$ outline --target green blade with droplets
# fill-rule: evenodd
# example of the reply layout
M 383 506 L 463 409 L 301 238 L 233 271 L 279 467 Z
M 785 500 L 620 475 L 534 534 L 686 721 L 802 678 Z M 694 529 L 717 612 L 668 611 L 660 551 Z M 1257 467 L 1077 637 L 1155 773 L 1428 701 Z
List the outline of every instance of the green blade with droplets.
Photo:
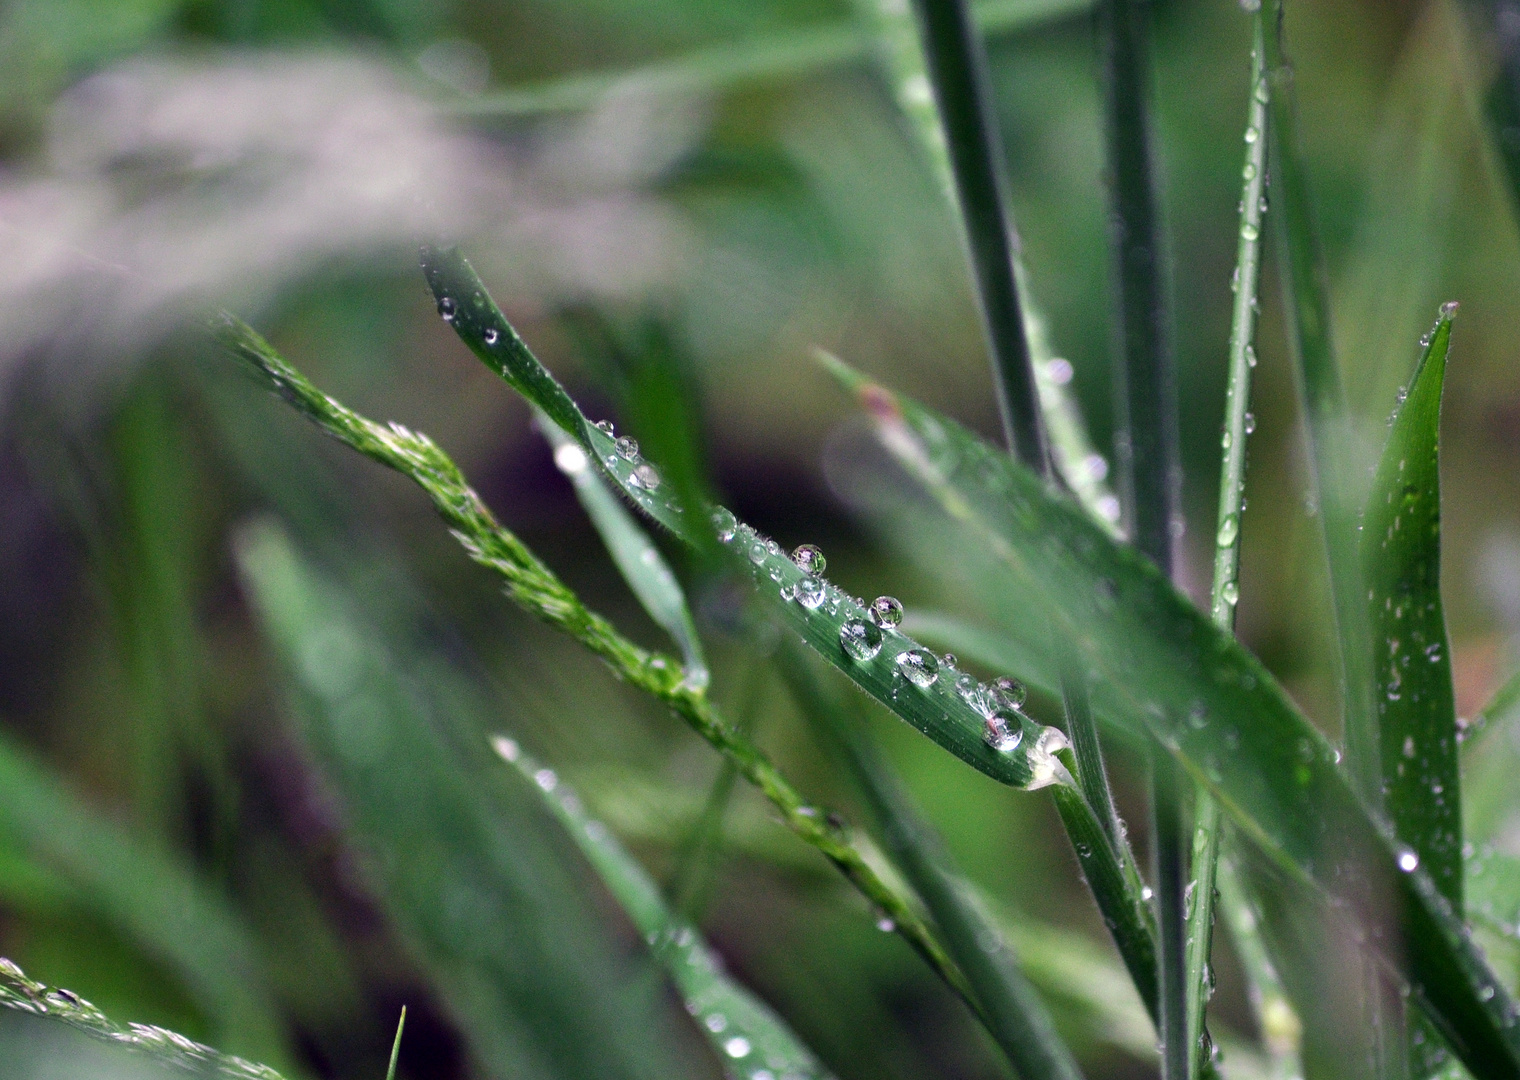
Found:
M 768 1005 L 723 972 L 722 964 L 694 927 L 670 911 L 653 880 L 602 823 L 590 817 L 576 793 L 551 769 L 542 766 L 509 737 L 497 736 L 491 742 L 499 756 L 516 768 L 575 842 L 675 983 L 689 1012 L 732 1074 L 758 1075 L 760 1071 L 794 1080 L 830 1080 L 829 1072 Z
M 958 690 L 959 672 L 938 669 L 938 659 L 896 627 L 876 628 L 863 602 L 804 572 L 774 543 L 715 507 L 714 520 L 731 562 L 751 579 L 777 621 L 793 631 L 859 687 L 912 726 L 972 766 L 1006 785 L 1032 789 L 1067 780 L 1066 771 L 1053 755 L 1064 743 L 1064 736 L 1019 714 L 1018 745 L 1006 753 L 994 749 L 986 739 L 987 717 Z M 698 531 L 651 463 L 619 446 L 615 437 L 589 421 L 511 327 L 468 262 L 454 248 L 424 248 L 423 267 L 441 313 L 476 356 L 558 425 L 599 467 L 603 476 L 639 509 L 689 543 L 699 543 Z M 936 669 L 933 679 L 897 661 L 910 655 L 927 659 Z M 801 585 L 807 602 L 796 599 Z

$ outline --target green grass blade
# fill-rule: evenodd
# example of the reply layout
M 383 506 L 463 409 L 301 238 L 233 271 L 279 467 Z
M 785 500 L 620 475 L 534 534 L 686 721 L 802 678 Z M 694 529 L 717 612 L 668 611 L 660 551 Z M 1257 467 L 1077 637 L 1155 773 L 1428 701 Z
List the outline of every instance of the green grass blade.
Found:
M 1484 849 L 1465 861 L 1465 888 L 1466 908 L 1474 923 L 1511 940 L 1520 941 L 1520 860 L 1512 855 L 1494 851 L 1486 845 Z
M 351 834 L 398 930 L 423 959 L 483 1068 L 492 1075 L 649 1078 L 686 1075 L 673 1045 L 673 1019 L 639 965 L 630 963 L 565 860 L 565 844 L 531 799 L 501 781 L 478 729 L 496 710 L 487 692 L 399 630 L 384 631 L 353 593 L 305 561 L 277 526 L 260 523 L 241 532 L 235 550 L 245 587 L 267 635 L 289 674 L 304 738 L 341 800 Z
M 580 445 L 545 418 L 538 425 L 552 446 L 557 467 L 571 482 L 577 495 L 623 577 L 650 617 L 670 635 L 682 653 L 686 682 L 699 689 L 708 685 L 709 673 L 700 640 L 680 584 L 657 547 L 619 499 L 610 492 Z
M 1177 592 L 1148 559 L 1113 541 L 1069 500 L 1050 492 L 1041 480 L 959 426 L 839 366 L 836 371 L 876 417 L 883 445 L 936 502 L 954 528 L 938 534 L 937 563 L 975 566 L 982 590 L 1023 599 L 1004 629 L 1039 653 L 1038 637 L 1052 630 L 1096 674 L 1092 703 L 1099 719 L 1154 738 L 1196 781 L 1205 784 L 1242 833 L 1282 868 L 1371 916 L 1362 887 L 1371 882 L 1388 884 L 1388 915 L 1406 943 L 1406 956 L 1385 958 L 1408 978 L 1474 1074 L 1515 1075 L 1520 1067 L 1520 1033 L 1511 1022 L 1513 1006 L 1424 868 L 1400 869 L 1398 845 L 1385 822 L 1366 808 L 1339 770 L 1333 749 L 1288 699 L 1263 666 Z M 1357 874 L 1338 874 L 1336 866 L 1358 866 Z
M 1439 418 L 1441 398 L 1455 304 L 1444 305 L 1392 425 L 1363 516 L 1361 548 L 1368 617 L 1374 641 L 1383 643 L 1375 658 L 1376 695 L 1385 806 L 1400 839 L 1409 846 L 1459 914 L 1462 910 L 1462 857 L 1458 746 L 1450 652 L 1440 592 Z
M 284 1039 L 265 975 L 246 928 L 220 895 L 178 860 L 139 841 L 77 797 L 56 776 L 10 740 L 0 736 L 0 833 L 42 862 L 71 888 L 71 898 L 98 914 L 174 974 L 212 1026 L 216 1039 L 242 1052 L 275 1060 L 285 1057 Z
M 683 94 L 718 91 L 747 81 L 804 76 L 818 71 L 860 61 L 868 55 L 872 43 L 856 24 L 838 23 L 784 32 L 735 44 L 716 45 L 630 70 L 566 75 L 524 87 L 505 89 L 449 105 L 451 112 L 484 118 L 522 116 L 589 109 L 618 93 Z M 986 0 L 973 6 L 978 25 L 990 33 L 1012 32 L 1088 10 L 1093 0 Z
M 528 612 L 570 636 L 603 660 L 619 678 L 665 704 L 733 764 L 775 806 L 788 829 L 828 858 L 869 901 L 893 920 L 898 932 L 957 993 L 970 996 L 963 978 L 934 934 L 903 897 L 877 876 L 845 831 L 833 825 L 829 815 L 807 801 L 758 748 L 727 725 L 704 691 L 689 685 L 674 661 L 639 648 L 581 602 L 516 536 L 500 526 L 455 465 L 430 439 L 396 424 L 385 426 L 368 420 L 318 391 L 253 330 L 228 314 L 218 328 L 224 345 L 266 386 L 343 444 L 409 477 L 424 489 L 471 558 L 504 578 L 508 595 Z M 682 509 L 653 495 L 649 481 L 628 482 L 636 467 L 617 454 L 611 439 L 582 419 L 578 421 L 602 440 L 588 445 L 608 463 L 605 476 L 622 476 L 623 492 L 657 519 L 679 526 Z M 1021 740 L 1020 766 L 1011 776 L 1029 783 L 1055 782 L 1066 773 L 1036 730 Z M 757 573 L 767 564 L 781 581 L 790 571 L 793 585 L 801 575 L 794 564 L 754 541 L 747 562 Z M 563 392 L 540 367 L 538 371 L 561 396 Z M 879 685 L 888 682 L 878 666 Z
M 1235 951 L 1246 977 L 1248 994 L 1270 1062 L 1272 1080 L 1299 1080 L 1304 1074 L 1301 1058 L 1302 1024 L 1291 1002 L 1270 956 L 1260 928 L 1261 919 L 1248 888 L 1227 853 L 1216 868 L 1220 891 L 1219 906 L 1235 946 Z
M 395 1076 L 406 1017 L 406 1006 L 403 1005 L 401 1010 L 390 1056 L 385 1080 L 395 1080 Z
M 1493 695 L 1490 699 L 1469 722 L 1466 734 L 1468 740 L 1473 739 L 1512 714 L 1520 704 L 1520 671 L 1516 671 Z
M 772 542 L 718 509 L 712 511 L 726 523 L 720 532 L 731 563 L 749 576 L 771 614 L 871 696 L 953 754 L 1002 783 L 1032 789 L 1065 780 L 1065 769 L 1043 747 L 1041 726 L 1022 717 L 1019 744 L 1008 753 L 995 750 L 986 740 L 986 719 L 958 690 L 949 674 L 922 685 L 907 678 L 897 658 L 928 651 L 894 627 L 877 632 L 866 608 L 817 574 L 807 575 Z M 658 477 L 658 472 L 637 454 L 620 453 L 611 437 L 584 417 L 565 392 L 515 334 L 467 261 L 454 249 L 425 249 L 423 266 L 440 308 L 464 343 L 507 382 L 545 412 L 597 463 L 605 477 L 643 512 L 689 543 L 699 543 L 697 528 Z M 869 635 L 870 648 L 853 654 L 844 648 L 840 634 L 848 625 Z M 813 607 L 795 599 L 798 586 L 821 587 Z M 254 363 L 267 363 L 255 349 Z
M 582 852 L 649 946 L 651 952 L 674 981 L 687 1009 L 729 1070 L 765 1069 L 776 1075 L 828 1079 L 829 1072 L 777 1014 L 752 993 L 724 973 L 720 963 L 692 925 L 668 909 L 656 884 L 602 823 L 588 816 L 580 799 L 566 783 L 523 751 L 515 740 L 500 735 L 491 741 L 500 758 L 514 766 Z
M 152 1025 L 135 1024 L 121 1025 L 113 1021 L 92 1004 L 68 990 L 50 988 L 29 978 L 11 961 L 0 956 L 0 1006 L 60 1022 L 104 1042 L 139 1052 L 180 1072 L 238 1080 L 281 1080 L 280 1074 L 268 1067 L 231 1055 L 226 1055 L 177 1033 Z
M 1082 1075 L 1068 1049 L 1060 1039 L 1045 1006 L 1019 968 L 1010 948 L 986 911 L 972 898 L 936 832 L 924 821 L 868 737 L 856 708 L 825 689 L 796 648 L 782 655 L 781 669 L 802 712 L 844 763 L 874 817 L 885 848 L 925 904 L 981 1004 L 984 1023 L 1022 1080 L 1075 1080 Z

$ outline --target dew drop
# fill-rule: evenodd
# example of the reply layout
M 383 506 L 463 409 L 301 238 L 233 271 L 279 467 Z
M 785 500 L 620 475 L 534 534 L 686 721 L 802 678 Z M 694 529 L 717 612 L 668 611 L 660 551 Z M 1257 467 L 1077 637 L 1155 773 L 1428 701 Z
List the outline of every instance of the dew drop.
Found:
M 1237 583 L 1233 580 L 1224 584 L 1221 592 L 1221 596 L 1225 603 L 1233 607 L 1238 603 L 1239 597 L 1239 592 Z
M 572 476 L 580 474 L 587 468 L 589 461 L 588 457 L 580 446 L 571 442 L 566 442 L 555 449 L 553 457 L 556 465 L 565 475 Z
M 1249 126 L 1244 133 L 1244 141 L 1248 144 L 1253 144 L 1257 142 L 1261 134 L 1255 126 Z
M 1221 447 L 1225 449 L 1231 448 L 1233 441 L 1232 433 L 1229 429 L 1225 429 L 1222 434 L 1221 439 Z
M 736 1036 L 724 1042 L 724 1050 L 731 1057 L 736 1059 L 746 1057 L 751 1051 L 751 1044 L 748 1039 L 741 1036 Z
M 751 543 L 747 551 L 747 556 L 752 563 L 757 566 L 763 565 L 768 554 L 764 543 L 758 539 Z
M 797 582 L 793 590 L 793 596 L 801 606 L 808 610 L 816 610 L 824 601 L 826 594 L 826 587 L 820 579 L 812 576 L 806 576 Z
M 604 420 L 596 422 L 595 426 L 597 430 L 610 437 L 614 435 L 615 431 L 614 426 L 611 421 Z
M 839 634 L 842 648 L 851 659 L 862 662 L 874 659 L 880 651 L 882 643 L 882 632 L 875 625 L 859 619 L 849 619 L 841 626 Z
M 1240 234 L 1243 239 L 1249 242 L 1256 241 L 1259 237 L 1259 228 L 1253 223 L 1248 221 L 1242 224 Z
M 1256 413 L 1246 413 L 1245 422 L 1245 428 L 1247 436 L 1256 430 Z
M 1216 539 L 1219 547 L 1227 547 L 1235 542 L 1238 535 L 1238 520 L 1237 515 L 1232 513 L 1226 516 L 1220 524 Z
M 712 512 L 711 522 L 719 540 L 724 543 L 732 541 L 737 531 L 737 518 L 725 508 L 719 507 Z
M 885 933 L 890 933 L 896 931 L 896 924 L 893 919 L 884 915 L 878 918 L 875 925 L 878 930 Z
M 1256 84 L 1255 97 L 1258 102 L 1265 104 L 1269 102 L 1269 90 L 1266 80 L 1262 79 Z M 1248 11 L 1257 11 L 1260 6 L 1260 0 L 1242 0 L 1241 7 Z
M 1253 345 L 1248 344 L 1245 348 L 1245 356 L 1248 367 L 1253 368 L 1257 367 L 1257 356 Z
M 705 1018 L 704 1024 L 710 1032 L 715 1034 L 723 1032 L 728 1026 L 728 1021 L 725 1015 L 721 1013 L 712 1013 Z
M 437 303 L 437 309 L 441 317 L 447 322 L 452 322 L 456 314 L 456 305 L 454 300 L 450 297 L 445 296 L 439 299 Z
M 1008 709 L 999 709 L 986 718 L 984 729 L 984 741 L 994 750 L 1000 753 L 1010 753 L 1020 745 L 1023 735 L 1022 723 L 1018 713 Z
M 926 688 L 934 684 L 939 675 L 939 664 L 934 655 L 926 650 L 918 649 L 911 649 L 898 654 L 895 661 L 899 672 L 917 687 Z
M 657 490 L 661 483 L 661 478 L 657 470 L 650 463 L 644 462 L 636 466 L 631 475 L 630 482 L 636 487 L 640 487 L 651 492 Z
M 813 544 L 801 544 L 792 553 L 791 558 L 795 565 L 807 574 L 820 574 L 826 569 L 826 560 L 821 550 Z
M 1397 855 L 1397 866 L 1402 872 L 1411 873 L 1419 867 L 1420 862 L 1418 854 L 1411 848 L 1401 846 Z
M 1457 301 L 1449 301 L 1441 305 L 1439 311 L 1440 317 L 1444 320 L 1449 320 L 1455 317 L 1460 305 Z
M 901 623 L 904 612 L 903 605 L 896 599 L 890 596 L 880 596 L 871 602 L 869 609 L 869 616 L 875 625 L 883 629 L 894 629 Z
M 638 460 L 639 455 L 639 446 L 636 440 L 628 436 L 618 437 L 615 443 L 615 452 L 623 459 L 630 462 Z
M 1257 172 L 1257 168 L 1254 162 L 1247 161 L 1242 171 L 1242 178 L 1248 181 L 1255 178 Z
M 1020 709 L 1027 699 L 1027 687 L 1019 680 L 1004 676 L 993 680 L 993 690 L 1000 704 L 1011 709 Z
M 498 341 L 500 336 L 499 331 L 494 328 L 488 328 L 484 331 L 483 338 L 485 343 L 490 346 L 495 345 Z

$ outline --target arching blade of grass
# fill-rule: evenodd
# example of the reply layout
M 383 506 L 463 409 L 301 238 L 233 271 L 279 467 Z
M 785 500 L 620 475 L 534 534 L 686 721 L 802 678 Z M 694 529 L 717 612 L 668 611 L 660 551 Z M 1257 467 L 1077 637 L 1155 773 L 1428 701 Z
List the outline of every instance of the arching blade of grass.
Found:
M 451 104 L 451 111 L 481 118 L 523 116 L 588 109 L 617 93 L 630 91 L 673 94 L 716 91 L 750 80 L 794 77 L 861 60 L 868 54 L 872 43 L 854 24 L 836 23 L 779 33 L 739 43 L 716 45 L 626 71 L 566 75 L 524 87 L 508 88 Z M 972 8 L 978 23 L 986 32 L 1007 33 L 1088 10 L 1093 0 L 985 0 Z
M 561 838 L 526 795 L 501 783 L 478 728 L 495 708 L 480 686 L 406 637 L 415 629 L 385 631 L 352 592 L 305 561 L 276 525 L 264 523 L 243 529 L 234 548 L 247 593 L 287 672 L 306 743 L 340 798 L 351 835 L 403 938 L 422 956 L 482 1067 L 494 1075 L 645 1078 L 686 1076 L 673 1042 L 673 1020 L 641 966 L 629 962 L 586 896 L 584 879 L 568 868 Z
M 750 577 L 771 614 L 871 696 L 953 754 L 1002 783 L 1031 789 L 1063 781 L 1067 773 L 1050 753 L 1040 725 L 1020 717 L 1022 736 L 1012 751 L 998 752 L 986 740 L 986 718 L 956 689 L 953 678 L 938 678 L 938 660 L 896 628 L 877 628 L 865 607 L 815 573 L 806 573 L 775 544 L 737 521 L 725 510 L 713 510 L 730 562 Z M 655 467 L 590 422 L 512 329 L 467 261 L 454 249 L 427 249 L 423 252 L 423 267 L 443 315 L 477 356 L 571 436 L 601 469 L 604 476 L 643 512 L 689 543 L 697 543 L 698 528 L 664 486 Z M 274 367 L 262 367 L 303 410 L 322 406 Z M 922 663 L 909 678 L 899 656 Z M 256 349 L 244 355 L 262 365 L 274 363 Z
M 58 1021 L 104 1042 L 142 1053 L 180 1072 L 238 1080 L 282 1080 L 272 1068 L 219 1052 L 179 1034 L 157 1026 L 137 1024 L 119 1025 L 89 1002 L 68 990 L 50 988 L 27 977 L 22 970 L 9 960 L 0 957 L 0 1006 Z
M 893 920 L 898 932 L 959 995 L 972 1000 L 964 980 L 933 932 L 898 893 L 878 877 L 844 831 L 833 825 L 828 814 L 808 803 L 757 748 L 727 725 L 704 691 L 689 685 L 675 662 L 639 648 L 581 602 L 516 536 L 501 527 L 449 458 L 430 440 L 399 425 L 382 426 L 357 414 L 319 392 L 254 331 L 231 316 L 224 316 L 220 330 L 223 342 L 268 387 L 345 445 L 409 477 L 426 491 L 471 558 L 502 576 L 509 596 L 530 613 L 575 639 L 604 661 L 619 678 L 665 704 L 733 764 L 776 807 L 788 829 L 826 856 L 870 902 Z M 621 465 L 625 493 L 659 519 L 680 522 L 682 511 L 668 502 L 653 499 L 650 479 L 632 483 L 626 478 L 639 468 L 620 458 L 610 438 L 587 423 L 558 386 L 524 349 L 514 359 L 534 365 L 527 380 L 545 379 L 583 426 L 602 438 L 581 445 Z M 1021 743 L 1035 742 L 1013 774 L 1036 782 L 1030 761 L 1050 770 L 1046 782 L 1066 774 L 1050 751 L 1050 729 L 1027 732 Z M 793 564 L 754 541 L 747 562 L 757 570 L 769 564 L 782 580 L 789 567 L 794 584 L 801 574 Z M 604 472 L 615 479 L 620 473 L 615 465 Z M 878 668 L 879 684 L 890 678 Z
M 246 929 L 221 896 L 172 856 L 144 845 L 71 792 L 62 781 L 7 738 L 0 738 L 0 832 L 68 884 L 70 899 L 103 918 L 175 976 L 210 1023 L 216 1039 L 246 1053 L 277 1061 L 286 1056 L 280 1021 L 270 997 L 268 982 Z
M 543 767 L 507 736 L 494 737 L 491 744 L 501 758 L 515 767 L 582 852 L 649 946 L 651 953 L 673 979 L 687 1009 L 729 1071 L 766 1070 L 772 1075 L 825 1080 L 831 1074 L 768 1005 L 723 972 L 721 964 L 693 926 L 667 908 L 655 883 L 602 823 L 589 817 L 575 792 L 550 769 Z
M 1099 718 L 1154 737 L 1195 780 L 1206 785 L 1243 834 L 1282 867 L 1369 919 L 1368 890 L 1387 884 L 1390 920 L 1401 936 L 1407 955 L 1384 957 L 1408 979 L 1474 1074 L 1520 1075 L 1520 1033 L 1512 1023 L 1514 1004 L 1478 954 L 1427 872 L 1398 864 L 1400 850 L 1385 820 L 1367 810 L 1338 769 L 1335 752 L 1287 698 L 1263 666 L 1174 589 L 1148 559 L 1113 541 L 1069 500 L 1050 492 L 1038 478 L 954 423 L 839 366 L 835 370 L 875 416 L 883 444 L 955 526 L 938 534 L 940 562 L 966 562 L 985 572 L 980 587 L 1022 601 L 1004 625 L 1010 635 L 1042 635 L 1051 627 L 1097 676 L 1092 700 Z
M 682 653 L 686 682 L 699 689 L 708 685 L 709 675 L 702 647 L 681 586 L 657 547 L 619 499 L 610 492 L 584 450 L 545 417 L 537 424 L 553 448 L 555 464 L 573 485 L 577 495 L 623 577 L 650 617 L 670 634 Z
M 985 909 L 971 896 L 934 830 L 919 814 L 868 738 L 853 700 L 848 704 L 824 688 L 796 646 L 782 653 L 780 668 L 802 713 L 844 764 L 869 807 L 887 851 L 923 901 L 943 933 L 949 949 L 982 1004 L 989 1030 L 1022 1080 L 1076 1079 L 1082 1075 L 1065 1044 L 1060 1040 L 1045 1006 L 1017 966 L 1017 961 Z
M 1438 442 L 1441 397 L 1455 304 L 1444 305 L 1393 423 L 1364 513 L 1361 546 L 1368 615 L 1374 641 L 1382 643 L 1375 657 L 1376 694 L 1385 805 L 1400 840 L 1408 844 L 1457 913 L 1462 912 L 1462 849 L 1458 744 L 1450 654 L 1440 590 L 1440 507 Z

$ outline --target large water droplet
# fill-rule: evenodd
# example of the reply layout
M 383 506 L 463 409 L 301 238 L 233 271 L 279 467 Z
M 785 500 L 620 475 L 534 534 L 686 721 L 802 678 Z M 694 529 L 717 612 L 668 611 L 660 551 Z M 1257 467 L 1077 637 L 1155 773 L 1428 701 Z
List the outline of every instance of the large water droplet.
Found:
M 820 579 L 810 576 L 806 576 L 797 582 L 793 590 L 794 597 L 801 606 L 809 610 L 815 610 L 823 603 L 826 593 L 826 587 Z
M 1000 704 L 1008 708 L 1017 710 L 1021 708 L 1027 699 L 1027 687 L 1019 680 L 1005 676 L 996 678 L 991 686 Z
M 1217 544 L 1221 547 L 1226 547 L 1234 543 L 1238 535 L 1238 520 L 1237 515 L 1232 513 L 1226 516 L 1220 524 L 1217 535 Z
M 651 492 L 657 489 L 661 483 L 661 478 L 658 472 L 651 464 L 644 462 L 635 467 L 630 478 L 630 482 L 633 486 L 642 488 Z
M 1248 144 L 1253 144 L 1257 142 L 1260 136 L 1259 130 L 1253 126 L 1249 126 L 1244 133 L 1244 141 Z
M 1243 223 L 1240 230 L 1240 234 L 1243 239 L 1249 242 L 1255 242 L 1259 237 L 1259 228 L 1253 223 L 1248 221 Z
M 820 574 L 826 569 L 826 560 L 821 550 L 813 544 L 801 544 L 792 553 L 791 559 L 805 574 Z
M 712 525 L 719 540 L 724 543 L 730 542 L 736 534 L 738 525 L 736 517 L 725 508 L 719 507 L 713 511 L 711 518 Z
M 895 598 L 888 596 L 880 596 L 871 602 L 869 609 L 869 614 L 872 621 L 875 625 L 884 629 L 892 629 L 897 627 L 902 621 L 904 610 L 902 604 Z
M 921 688 L 927 688 L 937 680 L 939 671 L 938 661 L 932 653 L 922 649 L 911 649 L 898 654 L 895 661 L 899 672 L 915 685 Z
M 1445 320 L 1449 320 L 1454 318 L 1460 305 L 1457 301 L 1449 301 L 1441 305 L 1439 311 L 1440 317 Z
M 1404 873 L 1411 873 L 1419 867 L 1420 862 L 1418 854 L 1412 849 L 1404 846 L 1400 846 L 1396 860 L 1398 868 Z
M 617 439 L 615 443 L 616 453 L 626 461 L 636 461 L 639 457 L 639 446 L 636 440 L 628 436 L 624 436 Z
M 724 1042 L 724 1050 L 731 1057 L 736 1059 L 746 1057 L 751 1051 L 751 1045 L 748 1039 L 741 1036 L 736 1036 Z
M 752 563 L 757 566 L 763 565 L 767 557 L 768 552 L 763 541 L 757 539 L 750 544 L 746 552 L 747 556 Z
M 1023 734 L 1022 723 L 1018 713 L 1008 709 L 999 709 L 986 718 L 984 729 L 984 740 L 991 748 L 1000 753 L 1010 753 L 1018 747 L 1022 740 Z
M 610 437 L 614 436 L 615 432 L 614 426 L 612 422 L 605 420 L 596 422 L 595 426 L 597 430 Z
M 873 624 L 857 619 L 849 619 L 840 627 L 840 640 L 842 648 L 850 658 L 862 662 L 871 660 L 879 653 L 882 643 L 882 631 Z

